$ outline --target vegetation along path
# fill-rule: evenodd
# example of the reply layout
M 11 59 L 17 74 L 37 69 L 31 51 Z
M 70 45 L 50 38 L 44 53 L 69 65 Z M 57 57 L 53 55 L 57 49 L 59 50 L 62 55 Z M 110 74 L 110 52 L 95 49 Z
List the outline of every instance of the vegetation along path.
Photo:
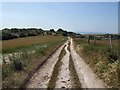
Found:
M 70 38 L 68 38 L 64 45 L 63 45 L 57 50 L 56 51 L 46 62 L 33 76 L 30 80 L 28 84 L 25 86 L 28 88 L 61 88 L 105 88 L 106 86 L 104 82 L 95 75 L 91 69 L 84 61 L 76 52 L 73 45 L 73 40 Z

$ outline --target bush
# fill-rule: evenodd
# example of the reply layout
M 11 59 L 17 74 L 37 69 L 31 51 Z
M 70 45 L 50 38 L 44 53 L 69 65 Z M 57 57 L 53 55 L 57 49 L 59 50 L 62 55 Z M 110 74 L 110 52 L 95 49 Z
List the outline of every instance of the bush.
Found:
M 107 54 L 107 55 L 109 63 L 115 63 L 113 62 L 117 61 L 118 57 L 119 57 L 116 51 L 109 48 L 108 47 Z
M 24 59 L 28 58 L 28 54 L 26 50 L 23 50 L 22 54 L 21 55 L 23 59 Z
M 26 34 L 24 33 L 20 33 L 19 37 L 26 37 Z
M 13 65 L 12 65 L 14 70 L 21 71 L 23 68 L 22 61 L 21 63 L 20 58 L 15 58 L 13 61 Z

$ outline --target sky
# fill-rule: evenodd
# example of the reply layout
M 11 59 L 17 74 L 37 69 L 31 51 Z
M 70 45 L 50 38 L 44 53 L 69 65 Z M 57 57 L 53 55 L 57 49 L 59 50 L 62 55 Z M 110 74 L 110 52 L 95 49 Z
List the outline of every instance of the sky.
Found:
M 2 5 L 2 28 L 28 28 L 32 27 L 41 28 L 46 30 L 48 29 L 52 29 L 52 28 L 56 30 L 60 28 L 61 28 L 68 31 L 72 31 L 78 33 L 82 33 L 86 32 L 91 33 L 91 32 L 108 33 L 118 33 L 118 3 L 116 2 L 3 2 Z

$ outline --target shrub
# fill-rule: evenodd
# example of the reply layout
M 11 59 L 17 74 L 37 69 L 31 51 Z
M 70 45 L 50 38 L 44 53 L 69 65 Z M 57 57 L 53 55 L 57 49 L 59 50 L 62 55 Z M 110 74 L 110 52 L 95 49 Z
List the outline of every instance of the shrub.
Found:
M 23 68 L 22 61 L 21 63 L 20 58 L 15 58 L 13 61 L 12 65 L 14 70 L 21 71 Z
M 117 61 L 118 57 L 119 57 L 116 51 L 109 48 L 108 48 L 107 52 L 107 56 L 109 63 L 115 63 L 113 62 Z
M 11 64 L 7 64 L 3 66 L 2 67 L 2 80 L 4 80 L 7 76 L 11 75 L 12 72 L 13 74 L 13 70 Z
M 22 54 L 21 55 L 23 59 L 29 58 L 28 57 L 28 55 L 27 50 L 23 50 Z
M 19 37 L 26 37 L 26 34 L 25 33 L 21 33 L 20 32 Z

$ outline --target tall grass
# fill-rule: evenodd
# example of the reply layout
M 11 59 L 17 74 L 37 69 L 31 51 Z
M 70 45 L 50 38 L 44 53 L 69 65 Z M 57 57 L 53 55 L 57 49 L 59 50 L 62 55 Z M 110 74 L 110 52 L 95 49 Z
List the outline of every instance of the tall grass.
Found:
M 44 43 L 55 42 L 53 41 L 64 39 L 64 37 L 62 36 L 35 36 L 33 37 L 21 38 L 10 40 L 8 40 L 2 41 L 2 52 L 5 53 L 10 53 L 14 52 L 19 51 L 22 49 L 24 49 L 29 48 L 30 50 L 31 46 L 35 45 L 46 44 Z
M 99 40 L 99 43 L 95 44 L 92 43 L 88 44 L 86 40 L 78 39 L 74 39 L 75 44 L 76 44 L 75 46 L 77 51 L 81 56 L 82 57 L 83 57 L 87 64 L 88 63 L 95 73 L 106 82 L 109 87 L 118 87 L 120 86 L 120 82 L 118 81 L 120 81 L 119 77 L 120 71 L 119 62 L 120 64 L 120 55 L 119 57 L 120 50 L 119 52 L 120 48 L 120 46 L 119 48 L 117 44 L 115 44 L 114 43 L 113 48 L 110 48 L 109 44 L 103 44 L 103 43 L 101 44 Z
M 66 38 L 62 37 L 60 37 L 56 39 L 52 40 L 48 40 L 47 36 L 46 39 L 43 39 L 47 41 L 48 42 L 38 44 L 30 45 L 31 46 L 19 47 L 21 48 L 17 50 L 17 49 L 13 52 L 18 51 L 23 53 L 17 56 L 12 52 L 13 54 L 11 58 L 11 62 L 9 64 L 3 63 L 3 69 L 2 67 L 3 73 L 2 71 L 3 77 L 2 75 L 3 79 L 3 85 L 4 89 L 6 87 L 13 88 L 17 87 L 18 88 L 25 82 L 26 78 L 30 76 L 33 73 L 31 72 L 35 72 L 36 68 L 42 64 L 52 53 L 53 52 L 60 46 L 65 42 Z M 36 52 L 32 53 L 30 53 L 34 50 Z

